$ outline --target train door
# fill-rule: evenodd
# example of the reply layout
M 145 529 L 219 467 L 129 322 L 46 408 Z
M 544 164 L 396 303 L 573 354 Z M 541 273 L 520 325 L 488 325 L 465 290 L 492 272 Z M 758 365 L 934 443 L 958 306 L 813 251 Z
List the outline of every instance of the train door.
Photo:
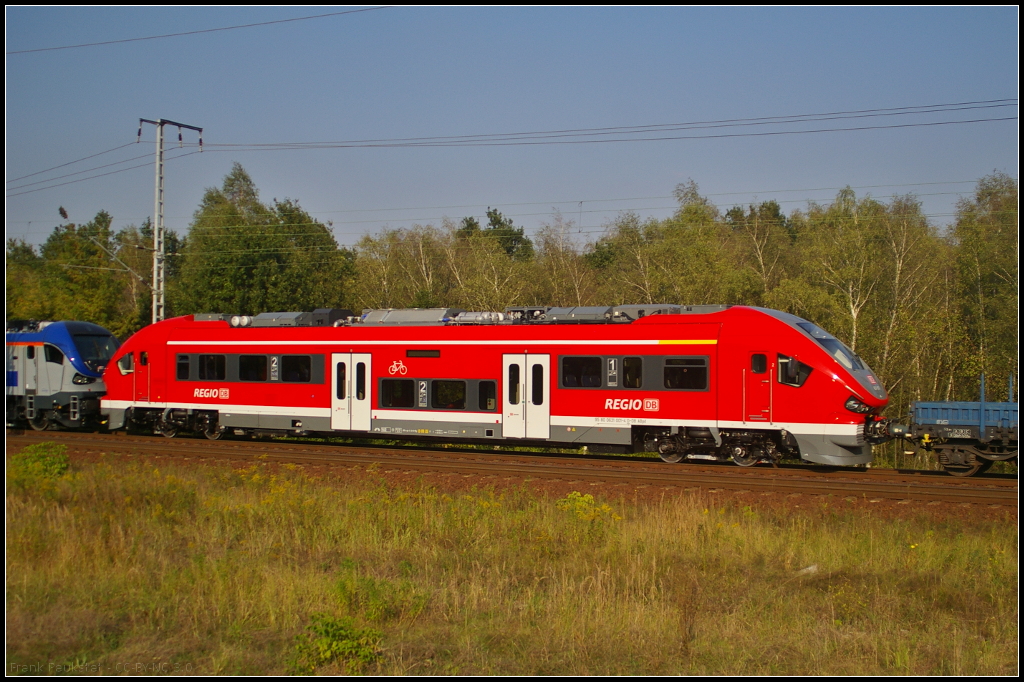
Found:
M 63 380 L 65 360 L 64 354 L 60 349 L 53 345 L 49 344 L 44 344 L 43 349 L 43 362 L 38 365 L 41 369 L 38 379 L 42 387 L 42 381 L 46 382 L 47 394 L 51 395 L 60 392 L 63 387 Z
M 547 439 L 550 435 L 550 355 L 531 354 L 526 356 L 527 374 L 527 382 L 524 402 L 526 409 L 526 438 Z
M 749 353 L 748 363 L 744 369 L 744 392 L 743 421 L 748 422 L 763 422 L 770 423 L 772 420 L 771 407 L 772 392 L 771 373 L 768 360 L 769 354 L 763 351 L 754 351 Z
M 538 354 L 509 354 L 503 356 L 504 393 L 503 398 L 503 436 L 510 438 L 548 439 L 550 431 L 550 356 Z
M 331 386 L 331 428 L 335 430 L 350 430 L 369 431 L 371 424 L 371 355 L 356 353 L 333 353 L 332 357 Z
M 42 348 L 41 346 L 29 345 L 22 349 L 24 354 L 22 366 L 24 370 L 24 386 L 26 395 L 36 395 L 38 384 L 37 380 L 39 363 L 42 361 L 40 357 Z
M 133 376 L 134 392 L 136 401 L 150 401 L 151 377 L 151 372 L 150 359 L 148 351 L 139 351 Z

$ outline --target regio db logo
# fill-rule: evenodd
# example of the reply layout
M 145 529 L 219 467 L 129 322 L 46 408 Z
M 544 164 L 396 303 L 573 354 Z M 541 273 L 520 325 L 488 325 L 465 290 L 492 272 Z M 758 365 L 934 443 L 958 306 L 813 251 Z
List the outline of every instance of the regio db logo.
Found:
M 622 411 L 637 410 L 652 411 L 656 412 L 660 410 L 660 399 L 606 399 L 605 406 L 605 410 L 618 410 Z
M 218 398 L 224 400 L 229 399 L 229 388 L 196 388 L 194 391 L 194 398 Z

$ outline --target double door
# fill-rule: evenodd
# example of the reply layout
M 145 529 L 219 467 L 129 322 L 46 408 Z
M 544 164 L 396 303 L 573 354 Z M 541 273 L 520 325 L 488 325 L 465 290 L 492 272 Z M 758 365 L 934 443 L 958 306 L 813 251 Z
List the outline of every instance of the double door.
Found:
M 550 434 L 550 356 L 545 354 L 504 354 L 503 359 L 503 408 L 502 431 L 504 437 L 510 438 L 548 439 Z
M 331 429 L 338 430 L 370 431 L 371 426 L 371 355 L 364 353 L 333 353 L 331 367 Z

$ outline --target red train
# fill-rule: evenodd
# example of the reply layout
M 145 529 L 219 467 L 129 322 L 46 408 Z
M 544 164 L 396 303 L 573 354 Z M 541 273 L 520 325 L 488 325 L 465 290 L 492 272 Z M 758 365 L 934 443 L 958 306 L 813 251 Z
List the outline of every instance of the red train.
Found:
M 317 433 L 570 446 L 587 445 L 593 451 L 657 451 L 666 462 L 686 459 L 731 460 L 742 466 L 789 457 L 831 465 L 863 464 L 871 461 L 871 443 L 887 440 L 887 421 L 878 417 L 888 400 L 886 392 L 863 361 L 833 336 L 804 319 L 774 310 L 741 306 L 635 306 L 507 309 L 504 313 L 469 313 L 455 309 L 374 310 L 357 317 L 346 311 L 320 309 L 314 313 L 270 313 L 257 316 L 197 315 L 170 319 L 142 329 L 120 348 L 103 376 L 108 390 L 101 407 L 110 428 L 137 427 L 171 436 L 183 431 L 201 432 L 210 438 L 257 433 Z

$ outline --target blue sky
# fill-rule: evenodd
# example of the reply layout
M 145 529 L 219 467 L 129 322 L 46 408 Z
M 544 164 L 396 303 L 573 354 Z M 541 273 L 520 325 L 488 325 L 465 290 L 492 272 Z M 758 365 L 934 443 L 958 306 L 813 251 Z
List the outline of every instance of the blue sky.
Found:
M 580 241 L 595 240 L 609 220 L 625 209 L 660 218 L 673 212 L 672 188 L 690 178 L 721 207 L 777 198 L 787 213 L 811 200 L 828 201 L 842 185 L 879 198 L 916 192 L 935 225 L 949 224 L 958 196 L 970 194 L 975 180 L 996 170 L 1018 177 L 1018 12 L 1016 8 L 394 8 L 258 27 L 74 49 L 12 54 L 22 50 L 150 36 L 323 14 L 348 8 L 89 8 L 7 7 L 6 95 L 6 234 L 38 243 L 60 222 L 59 205 L 78 223 L 106 209 L 119 227 L 142 222 L 153 213 L 153 126 L 145 126 L 141 143 L 40 175 L 24 176 L 134 141 L 139 118 L 163 118 L 203 127 L 206 152 L 167 161 L 165 224 L 183 235 L 206 187 L 218 186 L 236 160 L 252 175 L 264 200 L 293 198 L 318 219 L 332 222 L 339 243 L 351 245 L 367 232 L 482 214 L 494 206 L 532 233 L 559 210 L 578 227 Z M 916 106 L 1007 99 L 1012 106 L 767 127 L 699 130 L 672 136 L 881 125 L 1011 117 L 1003 121 L 827 133 L 562 145 L 300 149 L 260 152 L 215 145 L 406 138 L 648 125 Z M 64 185 L 57 184 L 142 164 L 140 168 Z M 119 162 L 123 164 L 63 178 L 57 176 Z

